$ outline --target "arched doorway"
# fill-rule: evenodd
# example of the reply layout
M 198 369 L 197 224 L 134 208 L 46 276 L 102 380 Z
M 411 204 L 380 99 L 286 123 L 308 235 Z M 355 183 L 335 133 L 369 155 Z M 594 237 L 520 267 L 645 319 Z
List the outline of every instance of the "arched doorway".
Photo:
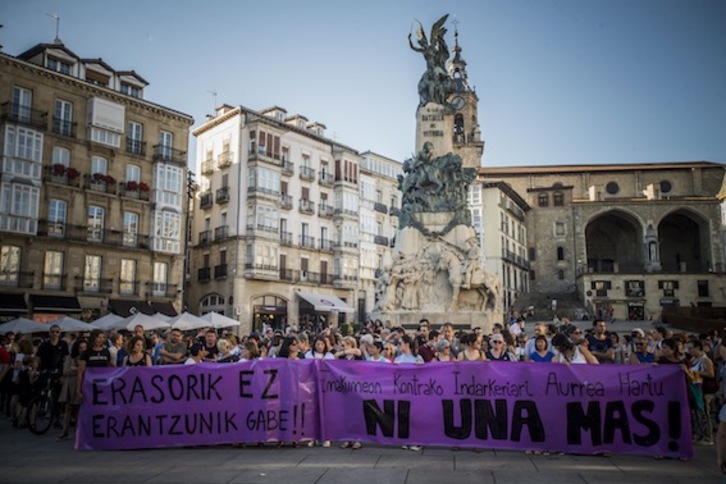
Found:
M 252 330 L 259 332 L 263 329 L 263 325 L 267 325 L 274 330 L 283 330 L 287 327 L 288 311 L 287 307 L 288 303 L 286 299 L 273 295 L 264 295 L 252 299 L 253 313 L 253 326 Z
M 710 269 L 711 261 L 711 254 L 708 222 L 697 214 L 688 210 L 680 209 L 665 216 L 658 225 L 658 235 L 660 244 L 661 269 L 666 272 L 702 272 Z
M 643 272 L 643 243 L 642 226 L 635 217 L 625 212 L 617 210 L 613 210 L 593 218 L 589 223 L 585 230 L 588 271 L 598 273 L 627 272 Z
M 225 316 L 225 301 L 224 297 L 216 293 L 212 293 L 214 294 L 209 294 L 202 299 L 199 306 L 200 310 L 200 316 L 211 312 L 215 312 Z

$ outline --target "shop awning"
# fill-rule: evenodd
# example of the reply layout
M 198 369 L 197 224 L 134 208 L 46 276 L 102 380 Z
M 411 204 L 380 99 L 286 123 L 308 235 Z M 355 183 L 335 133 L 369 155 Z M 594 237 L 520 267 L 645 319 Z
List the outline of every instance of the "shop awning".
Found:
M 11 314 L 26 313 L 28 309 L 23 294 L 0 293 L 0 313 Z
M 153 302 L 153 300 L 150 304 L 152 308 L 156 312 L 163 314 L 170 317 L 174 317 L 178 315 L 177 311 L 173 307 L 172 303 L 168 302 Z
M 133 300 L 109 299 L 108 304 L 108 309 L 115 314 L 125 318 L 138 313 L 142 313 L 150 316 L 156 312 L 145 300 Z
M 344 301 L 333 295 L 321 295 L 301 292 L 297 292 L 298 296 L 312 305 L 315 311 L 326 312 L 336 311 L 339 312 L 353 313 L 354 309 Z
M 78 298 L 74 296 L 58 296 L 36 295 L 30 295 L 30 303 L 34 312 L 67 313 L 80 313 L 82 310 Z

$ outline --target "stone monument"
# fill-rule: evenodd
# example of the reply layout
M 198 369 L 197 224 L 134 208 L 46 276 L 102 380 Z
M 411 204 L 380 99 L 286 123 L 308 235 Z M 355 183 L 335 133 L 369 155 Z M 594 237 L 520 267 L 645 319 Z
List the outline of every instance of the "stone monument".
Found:
M 472 226 L 467 201 L 469 185 L 475 178 L 479 161 L 465 163 L 456 151 L 466 139 L 478 141 L 478 125 L 469 134 L 457 130 L 462 114 L 457 114 L 466 103 L 460 93 L 464 84 L 460 76 L 453 77 L 447 70 L 449 51 L 445 39 L 447 14 L 434 24 L 428 38 L 419 22 L 417 45 L 408 37 L 410 48 L 424 56 L 427 67 L 418 84 L 420 101 L 417 111 L 416 155 L 404 162 L 398 188 L 402 193 L 402 208 L 393 256 L 377 285 L 376 304 L 373 317 L 391 321 L 395 325 L 414 325 L 423 317 L 436 324 L 448 321 L 460 326 L 480 327 L 489 332 L 493 323 L 502 321 L 502 302 L 501 285 L 498 277 L 483 270 L 478 237 Z M 458 32 L 455 53 L 459 57 Z M 483 143 L 479 143 L 479 157 L 483 149 Z

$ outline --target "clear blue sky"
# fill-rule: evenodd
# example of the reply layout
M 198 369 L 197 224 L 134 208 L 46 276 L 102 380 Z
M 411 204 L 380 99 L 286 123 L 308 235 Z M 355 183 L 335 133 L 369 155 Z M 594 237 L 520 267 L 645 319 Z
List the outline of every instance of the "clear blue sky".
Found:
M 402 0 L 250 1 L 128 0 L 121 2 L 90 0 L 0 0 L 0 43 L 7 54 L 16 55 L 38 43 L 54 41 L 56 24 L 45 13 L 60 14 L 60 39 L 81 58 L 101 58 L 118 70 L 134 69 L 150 82 L 145 98 L 192 115 L 199 125 L 213 108 L 215 90 L 218 104 L 244 105 L 255 110 L 277 105 L 327 125 L 329 135 L 358 150 L 370 150 L 401 160 L 413 152 L 418 80 L 425 67 L 423 58 L 409 49 L 406 38 L 419 18 L 427 29 L 445 12 L 457 17 L 461 44 L 470 79 L 480 97 L 479 114 L 485 144 L 484 166 L 684 161 L 706 160 L 726 163 L 726 0 L 513 0 L 461 1 Z M 453 45 L 453 27 L 450 23 L 449 43 Z

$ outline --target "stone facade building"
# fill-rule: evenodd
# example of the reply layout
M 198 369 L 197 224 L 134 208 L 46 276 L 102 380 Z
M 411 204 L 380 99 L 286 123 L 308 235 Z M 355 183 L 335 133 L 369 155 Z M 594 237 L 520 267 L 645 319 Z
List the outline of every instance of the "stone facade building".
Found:
M 643 164 L 558 166 L 488 167 L 480 168 L 479 177 L 483 183 L 505 182 L 524 199 L 531 208 L 527 215 L 528 261 L 531 266 L 530 283 L 533 291 L 545 294 L 577 293 L 592 315 L 608 315 L 620 319 L 649 319 L 658 317 L 663 307 L 671 305 L 711 306 L 722 305 L 726 299 L 726 278 L 724 274 L 724 250 L 719 193 L 724 183 L 724 165 L 708 162 L 683 162 Z
M 290 326 L 317 328 L 363 318 L 372 306 L 371 280 L 388 245 L 379 243 L 390 233 L 389 202 L 392 198 L 390 167 L 379 174 L 377 167 L 395 164 L 392 160 L 370 153 L 360 154 L 355 150 L 325 137 L 325 126 L 298 115 L 288 115 L 285 109 L 276 106 L 262 111 L 224 105 L 204 124 L 196 129 L 199 189 L 192 232 L 192 281 L 189 300 L 192 311 L 202 313 L 216 310 L 242 321 L 241 332 L 258 331 L 265 325 L 280 329 Z M 361 251 L 364 246 L 371 257 L 360 262 Z
M 82 59 L 57 40 L 51 44 L 40 44 L 15 57 L 0 53 L 0 122 L 2 154 L 0 173 L 0 314 L 5 318 L 19 315 L 49 321 L 67 313 L 90 320 L 110 309 L 125 316 L 134 311 L 174 313 L 180 309 L 183 277 L 183 228 L 187 214 L 184 196 L 186 183 L 188 131 L 193 121 L 190 116 L 143 99 L 147 82 L 135 72 L 116 70 L 100 59 Z

